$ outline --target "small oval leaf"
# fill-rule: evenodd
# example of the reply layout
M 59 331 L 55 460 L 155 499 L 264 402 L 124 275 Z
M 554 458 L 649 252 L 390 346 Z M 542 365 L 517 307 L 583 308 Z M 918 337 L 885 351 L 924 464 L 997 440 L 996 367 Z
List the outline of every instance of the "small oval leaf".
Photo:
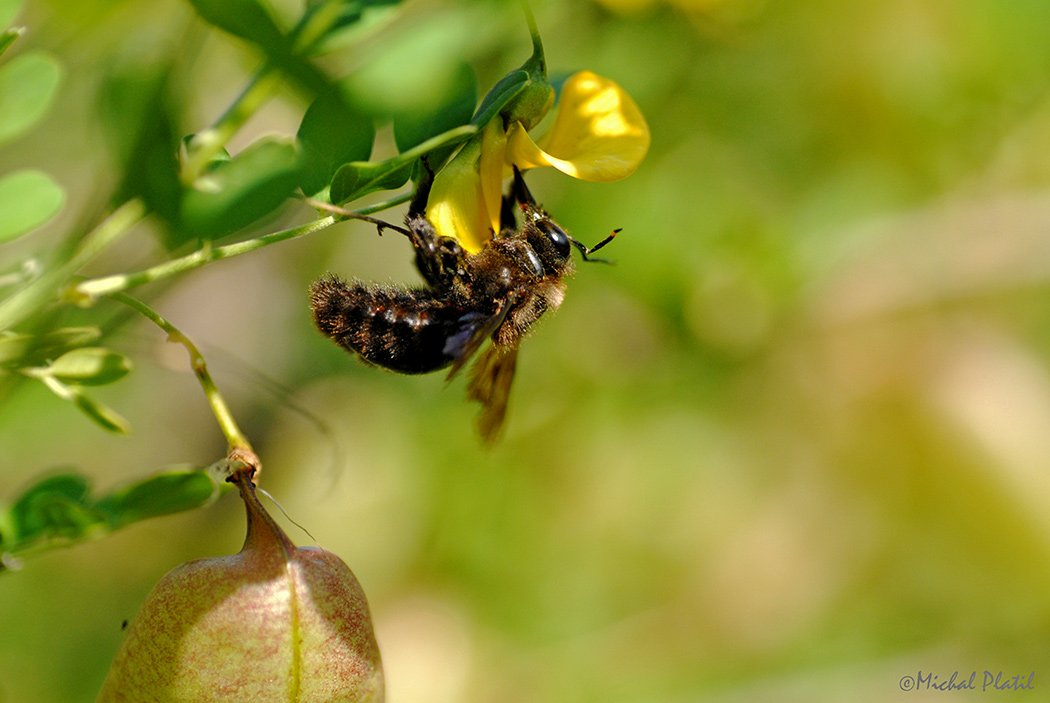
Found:
M 47 174 L 34 170 L 23 170 L 8 174 L 0 178 L 0 242 L 8 241 L 28 232 L 43 224 L 60 211 L 64 203 L 66 193 Z
M 22 134 L 34 125 L 45 113 L 59 85 L 61 74 L 60 63 L 50 55 L 41 51 L 34 51 L 20 55 L 0 66 L 0 144 L 8 141 Z
M 92 398 L 77 387 L 69 386 L 69 399 L 93 422 L 103 429 L 120 434 L 131 434 L 131 424 L 116 410 L 103 403 Z
M 22 493 L 12 506 L 10 512 L 11 521 L 14 531 L 12 547 L 38 539 L 55 537 L 74 538 L 81 536 L 91 526 L 100 522 L 100 517 L 90 509 L 88 480 L 79 474 L 58 474 L 44 478 Z
M 63 382 L 84 385 L 102 385 L 114 382 L 129 373 L 132 367 L 131 360 L 121 354 L 102 347 L 85 347 L 66 352 L 48 367 L 48 373 Z
M 330 192 L 331 201 L 338 204 L 354 200 L 374 191 L 399 188 L 411 177 L 413 162 L 392 159 L 380 162 L 354 162 L 346 164 L 337 171 L 332 181 Z
M 437 135 L 395 157 L 379 162 L 354 162 L 346 164 L 339 169 L 333 178 L 330 193 L 331 202 L 339 204 L 353 200 L 376 190 L 400 188 L 411 176 L 413 167 L 420 157 L 463 142 L 478 131 L 473 125 L 463 125 Z
M 150 518 L 183 511 L 202 506 L 210 501 L 217 492 L 217 485 L 206 470 L 173 470 L 158 474 L 127 486 L 104 497 L 97 504 L 97 508 L 106 515 L 111 528 L 115 529 L 130 523 Z
M 299 160 L 297 151 L 291 143 L 272 139 L 265 139 L 256 142 L 228 161 L 219 163 L 199 180 L 194 189 L 186 193 L 182 206 L 181 224 L 187 232 L 202 238 L 213 238 L 234 232 L 269 214 L 281 206 L 293 192 L 299 182 Z
M 284 36 L 263 4 L 255 0 L 190 0 L 192 4 L 202 18 L 209 23 L 234 35 L 248 40 L 270 49 L 285 45 Z
M 8 332 L 0 334 L 0 367 L 18 368 L 41 365 L 70 349 L 88 344 L 98 339 L 101 335 L 101 330 L 96 327 L 66 327 L 39 335 L 32 335 Z
M 471 121 L 475 126 L 482 127 L 486 124 L 525 89 L 529 80 L 529 75 L 525 70 L 517 69 L 504 76 L 486 95 Z
M 22 33 L 21 28 L 12 28 L 0 32 L 0 56 L 15 42 Z
M 300 125 L 297 136 L 301 147 L 302 167 L 300 185 L 305 194 L 314 194 L 328 186 L 337 169 L 348 162 L 367 160 L 370 156 L 375 135 L 375 129 L 371 118 L 353 109 L 346 101 L 324 96 L 314 101 L 307 110 Z

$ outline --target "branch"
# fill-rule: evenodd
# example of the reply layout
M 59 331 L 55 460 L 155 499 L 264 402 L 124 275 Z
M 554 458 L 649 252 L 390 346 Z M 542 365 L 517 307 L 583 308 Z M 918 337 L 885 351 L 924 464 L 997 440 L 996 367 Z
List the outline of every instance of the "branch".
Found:
M 153 322 L 168 334 L 168 341 L 180 344 L 185 347 L 189 354 L 191 366 L 202 388 L 223 433 L 227 440 L 231 452 L 237 451 L 252 452 L 250 443 L 240 430 L 224 399 L 212 380 L 203 356 L 194 343 L 177 328 L 145 303 L 124 293 L 118 292 L 110 295 L 111 298 L 132 308 Z

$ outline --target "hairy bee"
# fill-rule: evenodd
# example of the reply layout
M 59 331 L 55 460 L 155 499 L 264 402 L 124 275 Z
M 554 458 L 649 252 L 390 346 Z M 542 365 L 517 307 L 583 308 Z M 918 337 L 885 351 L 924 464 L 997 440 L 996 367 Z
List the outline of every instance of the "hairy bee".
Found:
M 598 261 L 588 256 L 612 240 L 617 231 L 590 249 L 571 237 L 533 200 L 520 173 L 515 169 L 511 191 L 504 201 L 502 230 L 477 253 L 467 253 L 455 239 L 439 236 L 424 214 L 430 180 L 422 181 L 406 218 L 407 229 L 381 224 L 406 234 L 415 249 L 415 262 L 426 283 L 425 287 L 407 288 L 345 281 L 330 273 L 312 284 L 310 294 L 314 320 L 320 331 L 367 362 L 401 373 L 416 374 L 451 367 L 447 378 L 453 378 L 489 339 L 491 343 L 480 355 L 470 371 L 467 396 L 483 405 L 477 425 L 484 441 L 493 442 L 504 421 L 520 343 L 540 316 L 562 304 L 565 288 L 564 278 L 574 270 L 570 253 L 574 246 L 586 261 Z M 514 204 L 524 216 L 520 227 L 515 225 Z

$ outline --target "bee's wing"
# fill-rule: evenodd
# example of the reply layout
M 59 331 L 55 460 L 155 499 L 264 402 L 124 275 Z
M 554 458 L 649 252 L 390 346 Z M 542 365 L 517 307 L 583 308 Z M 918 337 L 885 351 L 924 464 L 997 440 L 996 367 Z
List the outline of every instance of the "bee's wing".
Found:
M 455 357 L 446 380 L 451 380 L 464 367 L 466 363 L 497 330 L 504 321 L 511 305 L 503 303 L 493 316 L 485 316 L 481 314 L 469 313 L 460 318 L 460 326 L 456 333 L 449 337 L 446 343 L 445 350 L 446 354 Z
M 483 352 L 471 370 L 468 388 L 468 398 L 480 402 L 482 407 L 477 421 L 479 432 L 484 442 L 491 444 L 497 437 L 505 419 L 510 391 L 515 372 L 518 351 L 516 346 L 508 346 L 492 345 Z

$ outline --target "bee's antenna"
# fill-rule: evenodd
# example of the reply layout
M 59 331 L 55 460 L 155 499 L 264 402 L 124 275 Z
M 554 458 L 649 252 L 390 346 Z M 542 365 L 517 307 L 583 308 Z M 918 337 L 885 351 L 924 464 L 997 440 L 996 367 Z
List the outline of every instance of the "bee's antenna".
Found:
M 570 237 L 570 241 L 577 249 L 580 253 L 583 260 L 588 262 L 612 264 L 611 260 L 600 258 L 593 258 L 589 256 L 604 247 L 611 242 L 623 228 L 616 228 L 608 236 L 592 247 L 587 247 L 577 240 Z

